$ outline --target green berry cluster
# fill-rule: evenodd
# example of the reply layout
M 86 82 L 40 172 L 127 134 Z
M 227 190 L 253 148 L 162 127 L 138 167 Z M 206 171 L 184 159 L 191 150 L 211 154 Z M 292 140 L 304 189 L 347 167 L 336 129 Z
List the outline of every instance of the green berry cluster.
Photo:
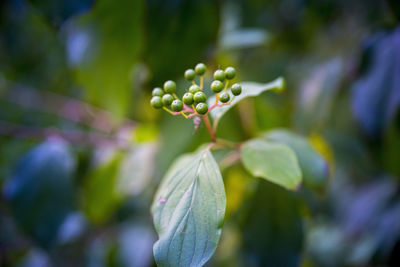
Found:
M 162 108 L 174 115 L 178 115 L 181 114 L 187 118 L 198 115 L 204 115 L 213 108 L 232 103 L 234 97 L 240 95 L 242 91 L 242 88 L 240 84 L 236 83 L 230 86 L 230 91 L 232 94 L 232 98 L 227 89 L 229 88 L 230 83 L 236 76 L 236 70 L 232 67 L 228 67 L 224 70 L 220 69 L 216 70 L 213 75 L 214 80 L 212 82 L 210 86 L 211 91 L 216 94 L 216 102 L 210 109 L 207 104 L 207 97 L 203 90 L 204 75 L 207 69 L 206 65 L 202 63 L 198 63 L 194 69 L 187 69 L 184 73 L 185 79 L 192 83 L 192 84 L 180 100 L 175 94 L 176 88 L 176 82 L 169 80 L 164 83 L 163 88 L 157 87 L 152 90 L 152 98 L 150 102 L 153 107 L 158 109 Z M 196 76 L 200 76 L 200 83 L 199 85 L 195 82 Z M 218 104 L 219 100 L 222 104 Z

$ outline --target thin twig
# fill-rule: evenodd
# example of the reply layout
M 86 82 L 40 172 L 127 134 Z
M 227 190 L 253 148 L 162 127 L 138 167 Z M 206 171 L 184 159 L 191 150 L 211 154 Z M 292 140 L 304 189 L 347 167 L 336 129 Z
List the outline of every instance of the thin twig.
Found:
M 50 137 L 58 137 L 68 141 L 73 144 L 79 146 L 88 147 L 104 145 L 110 145 L 119 147 L 123 148 L 128 146 L 130 140 L 126 140 L 119 138 L 112 137 L 101 133 L 87 132 L 76 130 L 61 130 L 54 127 L 48 128 L 42 128 L 30 126 L 16 124 L 0 121 L 0 135 L 8 136 L 19 139 L 37 140 L 41 140 L 46 139 Z
M 52 113 L 72 121 L 90 126 L 92 128 L 107 133 L 109 133 L 118 128 L 118 126 L 111 113 L 105 110 L 93 106 L 85 102 L 79 100 L 49 92 L 42 91 L 19 84 L 13 84 L 11 88 L 6 93 L 2 94 L 3 99 L 8 102 L 16 104 L 26 108 Z M 135 122 L 125 118 L 122 123 L 122 125 L 129 125 L 134 126 Z

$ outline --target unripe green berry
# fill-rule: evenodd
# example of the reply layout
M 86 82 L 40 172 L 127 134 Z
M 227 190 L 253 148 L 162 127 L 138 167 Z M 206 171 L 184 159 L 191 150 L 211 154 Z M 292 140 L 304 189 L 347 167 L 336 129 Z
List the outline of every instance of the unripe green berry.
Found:
M 220 80 L 222 83 L 225 79 L 225 73 L 224 71 L 219 69 L 220 70 L 217 70 L 214 72 L 214 76 L 213 76 L 215 80 Z
M 202 115 L 206 114 L 208 110 L 208 105 L 205 103 L 198 103 L 195 108 L 197 113 L 201 114 Z
M 195 94 L 197 92 L 201 91 L 200 87 L 196 85 L 191 85 L 189 89 L 189 92 L 193 94 Z
M 164 84 L 164 90 L 166 93 L 170 93 L 171 94 L 175 92 L 176 88 L 176 83 L 174 81 L 168 80 L 170 81 L 166 81 Z
M 224 72 L 225 74 L 226 79 L 230 80 L 234 78 L 236 75 L 236 70 L 232 67 L 227 67 Z
M 176 112 L 179 112 L 183 110 L 183 104 L 181 100 L 176 99 L 176 100 L 173 101 L 171 105 L 171 109 Z
M 231 88 L 232 94 L 236 96 L 241 94 L 242 90 L 242 88 L 240 84 L 236 83 L 234 84 L 233 84 Z
M 191 81 L 195 79 L 196 74 L 194 70 L 192 69 L 187 69 L 184 74 L 184 76 L 186 80 Z
M 185 93 L 182 98 L 184 104 L 188 105 L 192 105 L 194 101 L 193 94 L 189 92 L 190 93 Z
M 206 70 L 206 65 L 202 63 L 198 63 L 195 67 L 195 70 L 196 74 L 200 76 L 205 74 Z
M 230 99 L 230 95 L 227 93 L 225 92 L 221 94 L 220 99 L 221 102 L 224 103 L 228 102 Z
M 206 102 L 207 98 L 205 94 L 201 91 L 197 92 L 193 95 L 195 96 L 193 97 L 195 102 L 197 103 Z
M 170 94 L 165 94 L 162 98 L 162 102 L 165 106 L 169 107 L 167 106 L 170 106 L 174 99 L 172 95 Z
M 152 92 L 152 96 L 161 96 L 161 98 L 164 94 L 164 92 L 161 88 L 157 87 L 155 88 L 154 88 Z
M 162 108 L 163 106 L 162 98 L 159 96 L 153 96 L 150 102 L 152 107 L 156 108 L 157 109 Z
M 214 93 L 218 93 L 222 91 L 223 87 L 224 87 L 222 82 L 218 80 L 216 80 L 212 82 L 211 85 L 211 89 Z

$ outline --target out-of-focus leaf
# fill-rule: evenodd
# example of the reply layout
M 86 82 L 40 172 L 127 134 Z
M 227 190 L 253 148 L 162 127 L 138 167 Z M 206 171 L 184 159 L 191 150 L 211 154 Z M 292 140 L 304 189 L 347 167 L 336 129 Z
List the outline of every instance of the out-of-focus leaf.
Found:
M 260 28 L 241 28 L 241 16 L 238 15 L 241 11 L 235 3 L 231 2 L 226 2 L 222 7 L 222 16 L 220 30 L 219 49 L 223 50 L 230 49 L 240 49 L 251 48 L 262 45 L 266 44 L 269 39 L 269 35 L 264 29 Z
M 91 267 L 105 267 L 114 265 L 115 266 L 121 264 L 116 262 L 115 252 L 118 248 L 118 245 L 115 234 L 113 235 L 106 235 L 102 234 L 104 235 L 99 235 L 90 243 L 88 248 L 86 248 L 87 254 L 87 261 L 86 266 Z
M 142 39 L 143 11 L 144 5 L 142 0 L 136 1 L 124 0 L 118 1 L 118 4 L 111 0 L 101 0 L 96 2 L 92 10 L 69 25 L 69 29 L 67 29 L 67 48 L 69 52 L 70 63 L 76 70 L 76 77 L 78 82 L 86 89 L 88 100 L 111 111 L 117 116 L 125 116 L 132 100 L 132 95 L 133 91 L 131 87 L 130 74 L 133 68 L 137 62 L 142 45 Z M 80 58 L 70 58 L 80 56 Z
M 60 0 L 56 1 L 42 0 L 36 1 L 31 1 L 35 8 L 45 14 L 49 19 L 55 26 L 59 26 L 62 22 L 72 16 L 83 12 L 87 10 L 92 4 L 95 0 Z
M 393 249 L 400 238 L 400 223 L 399 225 L 400 217 L 400 202 L 397 198 L 397 202 L 387 208 L 379 218 L 378 227 L 376 227 L 377 239 L 379 243 L 380 251 L 386 257 Z
M 249 184 L 253 181 L 253 177 L 246 172 L 241 165 L 236 167 L 228 170 L 224 176 L 225 178 L 224 180 L 225 184 L 227 199 L 226 217 L 228 221 L 230 217 L 238 211 L 248 190 Z
M 326 267 L 343 266 L 346 260 L 348 253 L 351 249 L 346 241 L 345 234 L 340 227 L 335 226 L 331 225 L 326 225 L 323 224 L 319 225 L 314 225 L 308 230 L 306 244 L 306 249 L 307 253 L 311 258 L 316 265 L 319 266 Z
M 119 169 L 122 159 L 122 155 L 116 152 L 111 158 L 111 159 L 104 163 L 100 163 L 89 172 L 84 183 L 83 198 L 83 208 L 86 215 L 93 223 L 101 223 L 108 219 L 115 211 L 121 203 L 122 198 L 122 194 L 116 190 Z
M 181 154 L 187 151 L 193 140 L 194 126 L 192 121 L 187 120 L 171 116 L 167 116 L 163 121 L 160 127 L 160 143 L 161 143 L 157 157 L 157 166 L 156 171 L 160 172 L 156 174 L 160 176 L 164 174 L 168 170 L 169 166 L 174 159 Z
M 308 186 L 315 188 L 320 188 L 327 184 L 329 177 L 329 167 L 327 163 L 322 156 L 317 153 L 312 147 L 308 141 L 303 137 L 283 129 L 281 130 L 274 130 L 267 132 L 264 136 L 268 139 L 277 142 L 285 144 L 291 148 L 296 154 L 303 175 L 304 183 Z
M 285 86 L 285 80 L 281 77 L 269 83 L 264 84 L 252 82 L 244 82 L 240 83 L 242 87 L 242 93 L 233 100 L 231 104 L 226 106 L 220 107 L 214 109 L 209 113 L 214 120 L 218 120 L 228 111 L 235 105 L 243 99 L 256 96 L 266 91 L 272 90 L 280 92 L 280 91 L 284 90 Z M 216 96 L 214 95 L 208 99 L 208 104 L 210 107 L 214 105 Z
M 80 237 L 88 227 L 87 221 L 83 214 L 80 212 L 71 212 L 66 218 L 60 227 L 58 235 L 58 243 L 61 244 L 66 244 L 74 241 Z
M 220 43 L 221 49 L 237 49 L 250 48 L 255 46 L 259 46 L 265 44 L 268 40 L 268 36 L 267 32 L 261 29 L 238 29 L 233 31 L 225 33 L 222 37 Z
M 134 267 L 149 267 L 154 265 L 152 249 L 153 244 L 156 239 L 156 235 L 148 222 L 145 225 L 143 222 L 133 221 L 128 221 L 121 225 L 114 225 L 113 230 L 98 234 L 85 250 L 86 258 L 85 256 L 86 262 L 85 266 L 92 267 L 105 267 L 109 266 Z
M 34 7 L 26 1 L 19 2 L 9 1 L 2 1 L 1 6 L 2 19 L 0 22 L 1 26 L 1 42 L 0 51 L 1 59 L 0 68 L 6 79 L 9 80 L 23 83 L 41 89 L 54 91 L 58 92 L 63 91 L 64 93 L 71 88 L 67 66 L 64 54 L 64 48 L 58 37 L 56 32 Z
M 14 215 L 18 223 L 22 228 L 26 232 L 41 246 L 47 247 L 53 244 L 56 240 L 59 228 L 62 223 L 75 204 L 73 182 L 73 176 L 75 169 L 75 161 L 69 150 L 68 145 L 62 141 L 58 140 L 50 140 L 39 145 L 22 158 L 14 170 L 11 178 L 5 187 L 5 196 L 9 201 Z
M 150 182 L 153 175 L 154 169 L 155 158 L 157 147 L 154 143 L 146 143 L 134 147 L 128 152 L 122 161 L 120 166 L 116 188 L 117 192 L 121 192 L 122 194 L 130 196 L 137 195 L 143 191 Z
M 379 219 L 385 208 L 396 194 L 396 184 L 390 179 L 382 177 L 378 177 L 380 178 L 359 188 L 348 184 L 346 190 L 339 188 L 334 188 L 331 190 L 341 190 L 341 194 L 335 191 L 334 198 L 334 207 L 338 217 L 346 234 L 350 236 L 356 236 L 376 227 L 376 223 Z
M 131 225 L 122 227 L 119 234 L 118 239 L 119 250 L 118 251 L 118 257 L 122 263 L 122 266 L 145 267 L 149 267 L 153 265 L 153 255 L 152 250 L 153 244 L 156 240 L 156 235 L 154 231 L 149 224 L 147 226 L 138 224 L 134 224 L 130 223 Z
M 22 267 L 49 267 L 51 266 L 51 262 L 49 257 L 46 252 L 40 249 L 35 248 L 31 248 L 28 252 L 18 264 L 17 266 Z
M 256 177 L 259 177 L 290 190 L 296 190 L 300 184 L 302 179 L 302 174 L 295 152 L 286 145 L 280 143 L 276 143 L 262 139 L 252 139 L 243 144 L 241 150 L 242 162 L 247 170 Z
M 249 201 L 244 203 L 243 210 L 246 215 L 242 226 L 243 240 L 242 246 L 244 253 L 245 266 L 299 266 L 303 240 L 302 222 L 299 213 L 299 203 L 292 192 L 283 189 L 273 184 L 260 180 L 255 193 Z
M 158 265 L 163 266 L 200 266 L 206 263 L 215 251 L 221 232 L 225 212 L 226 200 L 223 182 L 218 166 L 209 150 L 203 150 L 193 155 L 182 158 L 172 166 L 172 170 L 165 176 L 153 202 L 152 210 L 155 227 L 159 235 L 159 239 L 154 246 L 154 255 Z
M 385 130 L 396 114 L 398 110 L 400 103 L 400 26 L 393 33 L 389 34 L 379 34 L 373 36 L 368 48 L 371 57 L 370 64 L 365 73 L 353 86 L 352 105 L 354 114 L 364 129 L 370 136 L 379 136 L 383 130 Z
M 305 79 L 300 88 L 297 104 L 297 110 L 295 113 L 295 122 L 297 127 L 301 129 L 309 130 L 313 128 L 321 127 L 327 120 L 331 113 L 331 110 L 344 72 L 343 71 L 344 66 L 343 61 L 339 58 L 335 58 L 314 68 L 310 76 Z
M 134 137 L 135 141 L 139 143 L 144 142 L 149 142 L 153 141 L 157 138 L 158 134 L 158 130 L 157 125 L 153 124 L 143 124 L 145 123 L 138 125 L 135 129 L 134 133 Z
M 210 0 L 194 1 L 179 1 L 171 0 L 159 1 L 151 0 L 146 2 L 146 31 L 146 40 L 145 57 L 153 76 L 154 80 L 158 86 L 168 79 L 175 79 L 176 76 L 182 77 L 183 71 L 187 68 L 192 67 L 207 56 L 207 51 L 216 41 L 219 29 L 220 15 L 219 10 L 220 2 Z

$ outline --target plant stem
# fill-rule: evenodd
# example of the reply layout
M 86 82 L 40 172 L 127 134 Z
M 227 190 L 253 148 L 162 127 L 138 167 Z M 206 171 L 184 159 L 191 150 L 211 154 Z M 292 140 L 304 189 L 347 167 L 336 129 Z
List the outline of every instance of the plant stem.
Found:
M 208 116 L 208 114 L 206 114 L 202 116 L 204 122 L 207 128 L 209 134 L 212 141 L 215 142 L 216 140 L 215 134 L 211 126 Z
M 237 149 L 240 145 L 240 143 L 233 142 L 225 139 L 217 138 L 216 141 L 217 143 L 226 147 L 232 148 L 233 149 Z

